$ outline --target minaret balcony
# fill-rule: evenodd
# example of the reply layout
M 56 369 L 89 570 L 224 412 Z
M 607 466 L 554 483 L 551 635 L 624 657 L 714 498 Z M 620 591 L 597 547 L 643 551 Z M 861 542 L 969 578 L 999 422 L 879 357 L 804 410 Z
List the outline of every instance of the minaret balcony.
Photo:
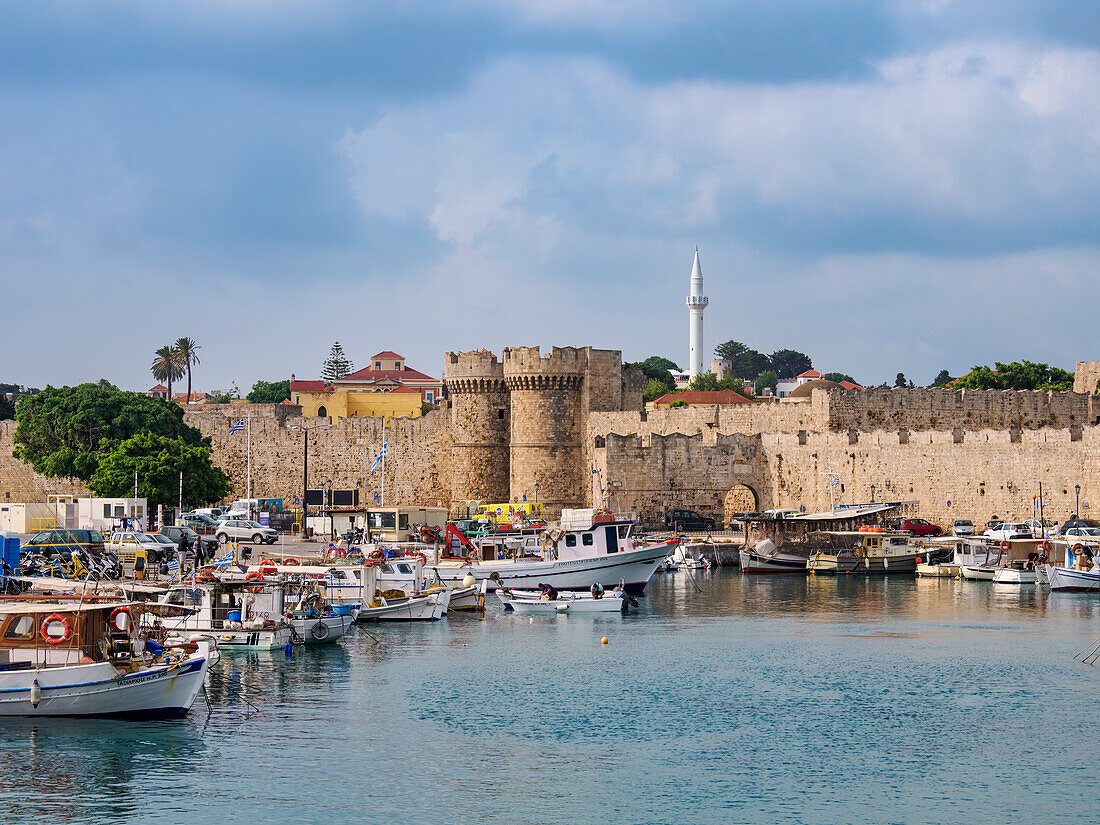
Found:
M 686 300 L 686 304 L 689 308 L 706 307 L 710 300 L 704 296 L 688 296 Z

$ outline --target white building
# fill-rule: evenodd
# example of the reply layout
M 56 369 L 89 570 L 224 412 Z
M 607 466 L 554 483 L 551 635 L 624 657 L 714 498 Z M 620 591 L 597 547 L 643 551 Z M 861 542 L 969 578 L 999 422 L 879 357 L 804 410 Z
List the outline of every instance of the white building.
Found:
M 689 312 L 689 350 L 688 373 L 691 379 L 705 372 L 704 363 L 703 313 L 709 301 L 703 294 L 703 280 L 699 258 L 698 248 L 696 248 L 690 283 L 690 292 L 686 302 Z
M 110 530 L 120 525 L 121 519 L 125 517 L 137 519 L 142 529 L 147 529 L 147 498 L 114 498 L 92 497 L 77 499 L 77 519 L 79 528 L 86 529 Z

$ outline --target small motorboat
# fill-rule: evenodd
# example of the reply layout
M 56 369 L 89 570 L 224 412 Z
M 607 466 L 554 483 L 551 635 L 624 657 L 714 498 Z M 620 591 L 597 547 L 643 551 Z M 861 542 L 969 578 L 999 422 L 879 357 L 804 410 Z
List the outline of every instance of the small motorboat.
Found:
M 807 571 L 807 559 L 801 556 L 779 552 L 771 539 L 765 539 L 756 543 L 752 549 L 743 546 L 739 552 L 741 570 L 744 575 L 788 574 L 798 574 L 805 575 Z
M 1097 562 L 1097 553 L 1095 547 L 1078 542 L 1066 548 L 1066 564 L 1062 566 L 1045 565 L 1041 567 L 1043 582 L 1049 585 L 1051 591 L 1087 592 L 1100 590 L 1100 566 Z
M 1014 561 L 1007 566 L 996 568 L 993 579 L 994 584 L 1014 586 L 1035 586 L 1039 580 L 1039 572 L 1036 566 L 1022 561 Z
M 557 599 L 548 599 L 542 596 L 541 591 L 501 589 L 497 591 L 497 596 L 505 610 L 511 610 L 518 613 L 539 614 L 572 613 L 600 613 L 621 612 L 628 604 L 626 592 L 618 588 L 597 598 L 590 593 L 576 592 L 560 593 Z
M 446 611 L 449 592 L 444 589 L 440 592 L 410 597 L 398 591 L 387 591 L 390 595 L 381 594 L 374 597 L 370 602 L 363 605 L 358 614 L 357 621 L 434 621 L 440 619 Z

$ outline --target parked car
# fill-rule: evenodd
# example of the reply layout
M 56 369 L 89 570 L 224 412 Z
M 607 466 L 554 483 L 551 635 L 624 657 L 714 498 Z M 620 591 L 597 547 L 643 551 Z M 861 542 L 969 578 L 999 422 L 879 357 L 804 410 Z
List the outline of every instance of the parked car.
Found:
M 186 513 L 179 516 L 176 521 L 178 526 L 183 526 L 188 527 L 201 535 L 213 535 L 217 524 L 216 518 L 200 513 Z
M 1073 527 L 1066 531 L 1065 535 L 1067 539 L 1074 538 L 1083 538 L 1092 541 L 1100 540 L 1100 528 L 1084 526 Z
M 1100 527 L 1100 522 L 1091 519 L 1083 518 L 1078 519 L 1071 516 L 1062 526 L 1061 530 L 1062 534 L 1067 534 L 1067 530 L 1077 527 Z
M 160 528 L 159 533 L 177 546 L 181 534 L 186 535 L 188 539 L 191 549 L 193 550 L 196 542 L 200 540 L 203 542 L 204 551 L 209 555 L 218 549 L 218 541 L 214 538 L 200 538 L 199 534 L 190 527 L 182 526 L 164 526 Z
M 985 536 L 998 540 L 1031 539 L 1033 536 L 1030 526 L 1025 523 L 1019 523 L 1005 522 L 985 531 Z
M 1037 519 L 1032 519 L 1024 522 L 1031 530 L 1033 537 L 1052 536 L 1059 535 L 1059 531 L 1057 523 L 1047 520 L 1041 521 Z
M 713 530 L 715 526 L 715 519 L 702 516 L 695 511 L 683 509 L 674 509 L 665 513 L 663 524 L 666 529 L 673 529 L 679 532 L 687 530 Z
M 114 531 L 106 541 L 106 548 L 117 555 L 127 550 L 145 550 L 148 563 L 157 565 L 167 560 L 171 552 L 171 548 L 161 543 L 148 534 L 134 531 Z
M 971 519 L 957 519 L 953 522 L 952 529 L 953 535 L 958 537 L 963 536 L 971 536 L 975 535 L 975 527 Z
M 943 534 L 943 530 L 939 526 L 920 518 L 899 518 L 897 519 L 888 519 L 886 523 L 890 529 L 916 536 L 930 536 L 935 537 Z
M 224 544 L 230 540 L 245 541 L 251 541 L 255 544 L 273 544 L 279 539 L 276 531 L 268 527 L 263 527 L 259 523 L 245 519 L 234 519 L 224 521 L 218 525 L 216 537 L 219 542 Z
M 224 513 L 226 508 L 214 507 L 210 507 L 208 508 L 197 508 L 191 511 L 194 514 L 205 515 L 215 520 Z
M 67 556 L 73 549 L 79 549 L 92 553 L 98 553 L 104 550 L 105 543 L 102 534 L 97 530 L 73 529 L 53 529 L 41 531 L 35 535 L 23 545 L 22 550 L 35 550 L 49 556 L 63 553 Z

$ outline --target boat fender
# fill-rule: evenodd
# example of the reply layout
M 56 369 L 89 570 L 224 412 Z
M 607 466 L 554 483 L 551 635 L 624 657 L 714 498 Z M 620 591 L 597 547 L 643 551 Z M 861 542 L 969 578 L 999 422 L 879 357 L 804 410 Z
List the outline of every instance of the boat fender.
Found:
M 569 603 L 564 603 L 556 606 L 556 612 L 563 613 L 569 610 Z
M 918 556 L 915 557 L 915 563 L 917 564 L 921 564 L 922 562 L 922 557 L 918 555 Z
M 55 613 L 46 617 L 43 621 L 40 628 L 40 635 L 43 641 L 51 645 L 59 645 L 70 639 L 72 635 L 72 628 L 70 620 L 66 617 L 59 614 Z M 59 636 L 54 636 L 49 632 L 49 628 L 56 623 L 62 624 L 62 634 Z
M 41 687 L 36 678 L 32 683 L 30 690 L 30 701 L 33 708 L 37 709 L 37 708 L 41 701 Z
M 330 636 L 330 631 L 327 625 L 323 621 L 319 621 L 311 628 L 310 633 L 313 638 L 318 641 L 322 641 Z

